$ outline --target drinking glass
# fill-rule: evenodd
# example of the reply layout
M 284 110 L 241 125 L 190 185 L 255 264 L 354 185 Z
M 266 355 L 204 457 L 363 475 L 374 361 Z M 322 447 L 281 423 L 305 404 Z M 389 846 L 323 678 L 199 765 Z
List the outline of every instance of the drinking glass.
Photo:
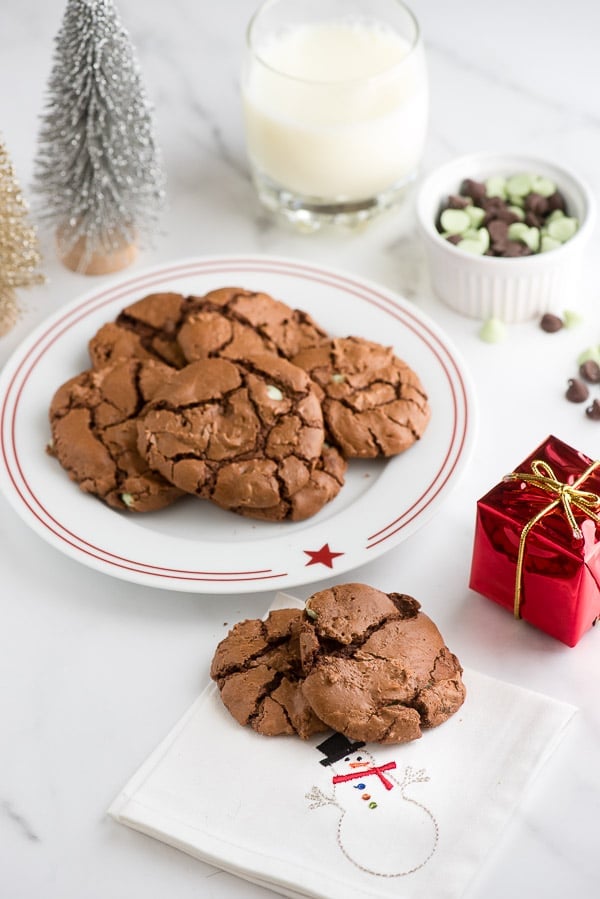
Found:
M 266 0 L 249 22 L 242 85 L 246 143 L 253 179 L 262 204 L 307 229 L 317 229 L 324 223 L 359 224 L 398 201 L 417 172 L 426 135 L 428 111 L 428 85 L 424 50 L 416 17 L 401 0 Z

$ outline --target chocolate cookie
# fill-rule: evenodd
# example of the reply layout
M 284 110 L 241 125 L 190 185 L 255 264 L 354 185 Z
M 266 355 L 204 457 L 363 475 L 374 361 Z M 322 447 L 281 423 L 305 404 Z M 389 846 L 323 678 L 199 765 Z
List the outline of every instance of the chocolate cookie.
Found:
M 305 370 L 321 389 L 323 413 L 329 437 L 347 458 L 362 457 L 390 456 L 403 452 L 421 437 L 429 420 L 430 410 L 426 395 L 418 377 L 405 363 L 394 355 L 392 348 L 357 337 L 333 339 L 313 348 L 301 352 L 292 358 L 293 363 Z
M 298 635 L 298 630 L 303 614 L 299 609 L 284 609 L 271 612 L 265 620 L 251 619 L 238 623 L 218 645 L 211 666 L 211 676 L 217 683 L 223 703 L 239 724 L 250 726 L 259 733 L 270 736 L 296 734 L 303 738 L 327 730 L 327 726 L 318 719 L 306 701 L 300 689 L 301 674 Z
M 101 369 L 85 371 L 62 385 L 52 399 L 49 415 L 53 441 L 48 450 L 84 492 L 94 494 L 114 508 L 141 512 L 159 509 L 171 504 L 183 495 L 181 491 L 152 470 L 137 451 L 136 418 L 141 408 L 175 371 L 153 360 L 128 359 L 116 362 Z
M 186 361 L 176 339 L 185 312 L 192 300 L 177 293 L 168 292 L 149 295 L 123 309 L 115 321 L 105 324 L 90 341 L 88 345 L 92 363 L 95 368 L 100 368 L 120 358 L 156 359 L 177 368 L 183 367 Z
M 239 288 L 222 288 L 208 293 L 203 297 L 193 297 L 185 318 L 178 332 L 178 342 L 187 361 L 192 362 L 210 355 L 242 361 L 250 355 L 272 352 L 288 359 L 302 350 L 316 345 L 328 337 L 306 312 L 294 309 L 264 293 L 257 293 Z
M 332 495 L 319 486 L 324 477 L 330 477 L 334 462 L 321 463 L 324 435 L 321 408 L 313 385 L 305 372 L 278 356 L 267 354 L 248 358 L 244 364 L 218 358 L 209 358 L 189 364 L 160 389 L 144 411 L 138 423 L 138 447 L 150 466 L 182 490 L 209 499 L 220 507 L 254 517 L 298 520 L 314 512 L 314 499 L 318 492 L 325 502 Z M 312 491 L 312 502 L 307 499 L 306 490 Z
M 313 594 L 306 605 L 307 611 L 300 633 L 301 660 L 305 678 L 301 686 L 305 698 L 318 716 L 333 729 L 344 734 L 350 739 L 388 743 L 406 742 L 421 737 L 421 729 L 439 725 L 457 711 L 465 699 L 465 689 L 461 679 L 462 669 L 458 660 L 446 646 L 435 624 L 421 612 L 419 603 L 411 597 L 395 593 L 387 594 L 366 585 L 353 583 L 338 586 Z

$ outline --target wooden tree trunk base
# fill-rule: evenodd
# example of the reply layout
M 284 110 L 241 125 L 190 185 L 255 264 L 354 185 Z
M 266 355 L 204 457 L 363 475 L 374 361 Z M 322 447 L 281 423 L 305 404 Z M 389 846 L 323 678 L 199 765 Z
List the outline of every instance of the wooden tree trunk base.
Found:
M 61 251 L 60 234 L 57 240 L 59 258 L 64 265 L 71 270 L 80 274 L 93 275 L 102 275 L 117 272 L 127 267 L 135 260 L 137 253 L 137 246 L 133 243 L 125 243 L 108 253 L 96 251 L 88 255 L 85 236 L 81 238 L 66 252 Z

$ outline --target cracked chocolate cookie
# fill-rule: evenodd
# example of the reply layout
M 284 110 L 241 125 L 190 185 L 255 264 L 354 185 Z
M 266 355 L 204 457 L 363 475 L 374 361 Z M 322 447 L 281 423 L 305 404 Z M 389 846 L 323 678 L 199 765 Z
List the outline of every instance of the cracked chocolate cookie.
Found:
M 268 352 L 288 358 L 327 339 L 327 335 L 313 320 L 308 313 L 290 307 L 267 294 L 232 287 L 214 290 L 201 297 L 193 297 L 178 333 L 178 341 L 184 356 L 190 362 L 209 356 L 216 356 L 242 361 L 248 356 Z
M 425 392 L 417 375 L 401 360 L 395 356 L 392 349 L 359 337 L 332 339 L 313 348 L 302 351 L 291 359 L 293 363 L 306 371 L 322 391 L 322 407 L 328 435 L 346 458 L 360 457 L 369 458 L 380 456 L 388 457 L 403 452 L 422 436 L 430 417 L 430 410 Z
M 412 597 L 395 593 L 387 594 L 366 585 L 349 583 L 315 593 L 308 601 L 300 633 L 300 650 L 304 678 L 302 689 L 305 698 L 321 720 L 350 739 L 387 743 L 408 742 L 421 736 L 422 728 L 435 727 L 454 714 L 463 703 L 466 693 L 461 677 L 462 669 L 458 660 L 446 646 L 435 624 L 420 611 L 420 604 Z
M 298 630 L 303 614 L 299 609 L 282 609 L 271 612 L 265 620 L 251 619 L 238 623 L 218 645 L 213 658 L 210 673 L 218 686 L 223 703 L 238 723 L 251 726 L 258 733 L 269 736 L 298 734 L 303 739 L 328 729 L 316 716 L 300 690 L 301 674 L 298 638 Z
M 330 474 L 336 467 L 335 458 L 323 455 L 324 430 L 321 408 L 314 386 L 304 371 L 276 355 L 265 354 L 248 358 L 243 364 L 219 358 L 209 358 L 189 364 L 160 389 L 140 417 L 138 424 L 138 448 L 150 466 L 182 490 L 210 500 L 222 508 L 251 517 L 299 520 L 314 512 L 317 495 L 325 502 L 332 497 L 331 482 L 340 480 Z M 329 480 L 329 489 L 324 489 L 323 480 Z
M 114 508 L 139 512 L 156 510 L 170 505 L 184 493 L 151 469 L 137 450 L 136 417 L 144 405 L 175 371 L 171 368 L 153 360 L 126 359 L 97 370 L 88 370 L 69 380 L 57 390 L 52 400 L 49 412 L 52 440 L 49 451 L 84 492 L 95 495 Z
M 88 344 L 90 355 L 94 368 L 100 368 L 120 358 L 131 358 L 154 359 L 181 369 L 186 361 L 176 339 L 185 312 L 193 299 L 174 292 L 166 292 L 149 295 L 123 309 L 114 322 L 110 322 L 101 327 Z

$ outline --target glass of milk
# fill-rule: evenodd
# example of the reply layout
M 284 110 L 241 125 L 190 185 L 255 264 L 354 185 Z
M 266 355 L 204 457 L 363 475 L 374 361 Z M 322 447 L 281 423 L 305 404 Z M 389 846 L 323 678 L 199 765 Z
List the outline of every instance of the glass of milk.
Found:
M 425 57 L 418 24 L 412 12 L 399 0 L 266 0 L 249 23 L 242 86 L 246 141 L 253 178 L 262 204 L 309 231 L 327 223 L 349 225 L 359 224 L 398 201 L 417 172 L 426 135 L 428 111 L 428 93 Z

